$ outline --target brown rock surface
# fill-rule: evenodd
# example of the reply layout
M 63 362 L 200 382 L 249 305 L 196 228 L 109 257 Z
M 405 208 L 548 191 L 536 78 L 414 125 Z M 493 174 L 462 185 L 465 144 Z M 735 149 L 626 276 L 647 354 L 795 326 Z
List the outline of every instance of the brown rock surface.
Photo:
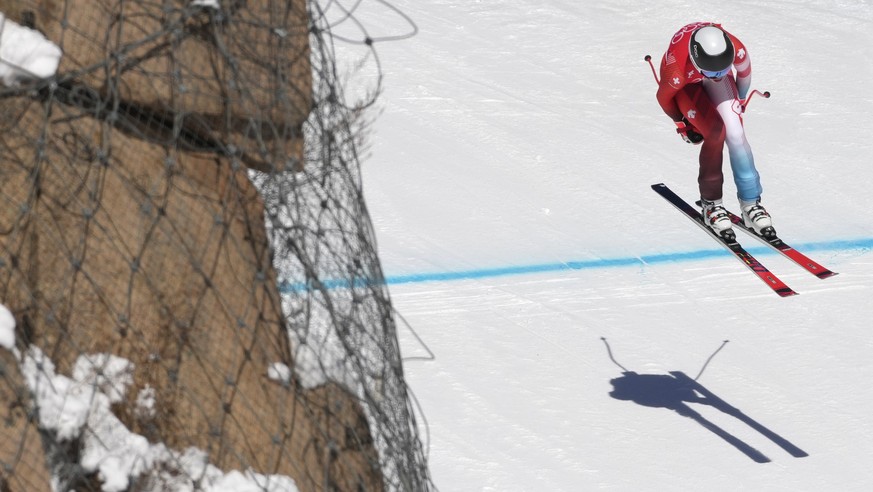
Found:
M 263 170 L 287 156 L 301 158 L 300 125 L 308 113 L 310 87 L 305 2 L 249 1 L 230 11 L 232 22 L 217 25 L 206 13 L 162 10 L 165 3 L 98 0 L 0 0 L 0 10 L 21 23 L 29 20 L 65 51 L 60 71 L 64 94 L 5 98 L 0 113 L 0 298 L 16 316 L 18 346 L 34 344 L 56 363 L 58 373 L 68 374 L 79 355 L 106 353 L 129 359 L 136 369 L 125 401 L 113 407 L 115 414 L 133 431 L 178 451 L 193 446 L 209 452 L 210 463 L 226 471 L 234 469 L 292 476 L 301 490 L 378 490 L 382 488 L 378 459 L 362 409 L 351 393 L 332 383 L 310 390 L 271 381 L 266 376 L 271 363 L 281 362 L 293 367 L 264 220 L 264 204 L 242 164 Z M 49 480 L 36 426 L 26 419 L 26 390 L 10 354 L 0 349 L 0 410 L 9 415 L 0 430 L 0 490 L 39 490 Z M 146 387 L 156 392 L 154 413 L 136 412 L 136 398 Z M 197 35 L 156 34 L 171 23 Z M 104 64 L 108 53 L 125 53 L 124 64 Z M 197 136 L 189 146 L 174 138 L 185 131 Z M 107 101 L 116 108 L 109 118 L 100 103 Z M 227 145 L 242 150 L 228 158 Z M 68 97 L 77 90 L 88 99 Z

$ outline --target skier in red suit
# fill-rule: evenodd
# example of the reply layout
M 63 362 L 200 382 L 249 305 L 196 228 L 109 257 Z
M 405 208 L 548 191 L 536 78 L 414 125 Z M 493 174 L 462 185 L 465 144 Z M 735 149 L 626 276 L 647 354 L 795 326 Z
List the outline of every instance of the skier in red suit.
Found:
M 729 237 L 734 236 L 730 220 L 723 205 L 723 147 L 727 144 L 731 167 L 745 224 L 763 236 L 775 235 L 770 216 L 760 203 L 762 189 L 752 153 L 744 132 L 742 116 L 751 83 L 751 64 L 747 50 L 740 40 L 714 23 L 700 22 L 684 26 L 673 37 L 660 65 L 660 77 L 657 99 L 664 111 L 676 124 L 683 139 L 689 143 L 701 144 L 698 179 L 704 222 L 718 234 Z

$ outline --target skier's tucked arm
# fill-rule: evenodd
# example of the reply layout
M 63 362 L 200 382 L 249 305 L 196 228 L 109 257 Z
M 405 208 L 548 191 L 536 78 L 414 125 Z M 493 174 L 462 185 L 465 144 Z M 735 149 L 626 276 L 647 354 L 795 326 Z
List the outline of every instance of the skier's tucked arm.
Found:
M 736 82 L 738 91 L 739 99 L 744 100 L 747 98 L 751 84 L 751 75 L 752 71 L 750 59 L 746 50 L 741 41 L 732 35 L 729 35 L 735 47 L 735 51 L 734 66 L 736 70 Z
M 681 77 L 673 77 L 665 83 L 662 77 L 657 94 L 657 98 L 664 112 L 673 120 L 677 127 L 677 132 L 685 142 L 693 144 L 699 144 L 703 141 L 703 137 L 691 124 L 684 116 L 677 103 L 675 97 L 679 91 L 685 84 Z
M 662 61 L 660 68 L 660 76 L 659 85 L 656 97 L 663 111 L 675 122 L 681 121 L 684 118 L 676 100 L 676 95 L 683 89 L 686 84 L 686 80 L 674 59 L 669 52 Z M 667 64 L 668 59 L 673 63 Z
M 676 94 L 679 92 L 679 89 L 675 88 L 670 84 L 666 83 L 662 80 L 657 91 L 657 99 L 663 110 L 673 121 L 681 121 L 683 116 L 675 99 Z

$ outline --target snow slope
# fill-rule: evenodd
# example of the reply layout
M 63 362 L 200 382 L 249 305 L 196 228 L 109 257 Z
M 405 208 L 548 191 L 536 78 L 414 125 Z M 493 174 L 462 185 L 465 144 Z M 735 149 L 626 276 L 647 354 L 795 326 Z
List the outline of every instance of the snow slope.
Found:
M 431 472 L 438 487 L 444 491 L 708 490 L 869 490 L 873 482 L 873 423 L 871 304 L 873 281 L 873 196 L 869 191 L 873 98 L 870 94 L 873 3 L 860 0 L 621 1 L 521 0 L 396 0 L 391 4 L 413 19 L 420 31 L 410 39 L 376 44 L 385 84 L 364 167 L 364 184 L 395 306 L 410 328 L 401 332 L 406 375 L 422 409 L 422 431 L 429 444 Z M 745 124 L 777 229 L 786 240 L 841 275 L 821 281 L 741 235 L 748 248 L 801 295 L 782 299 L 648 188 L 663 181 L 690 200 L 696 196 L 696 149 L 680 141 L 654 99 L 655 85 L 644 55 L 660 58 L 672 33 L 695 20 L 718 20 L 747 44 L 753 65 L 753 88 L 772 91 L 773 98 L 752 100 Z M 379 2 L 365 2 L 355 14 L 375 39 L 410 32 L 403 19 Z M 726 198 L 736 192 L 729 179 Z

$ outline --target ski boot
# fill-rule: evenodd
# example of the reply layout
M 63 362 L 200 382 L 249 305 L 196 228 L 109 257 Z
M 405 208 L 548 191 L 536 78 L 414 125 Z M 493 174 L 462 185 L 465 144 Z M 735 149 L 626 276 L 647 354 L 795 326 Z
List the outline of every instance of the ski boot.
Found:
M 730 241 L 734 241 L 736 237 L 729 215 L 723 205 L 722 199 L 712 200 L 701 199 L 702 214 L 704 224 L 719 236 Z
M 776 237 L 776 232 L 772 224 L 771 217 L 764 207 L 760 203 L 760 199 L 752 201 L 739 200 L 742 212 L 742 218 L 746 227 L 752 230 L 764 238 L 771 239 Z

